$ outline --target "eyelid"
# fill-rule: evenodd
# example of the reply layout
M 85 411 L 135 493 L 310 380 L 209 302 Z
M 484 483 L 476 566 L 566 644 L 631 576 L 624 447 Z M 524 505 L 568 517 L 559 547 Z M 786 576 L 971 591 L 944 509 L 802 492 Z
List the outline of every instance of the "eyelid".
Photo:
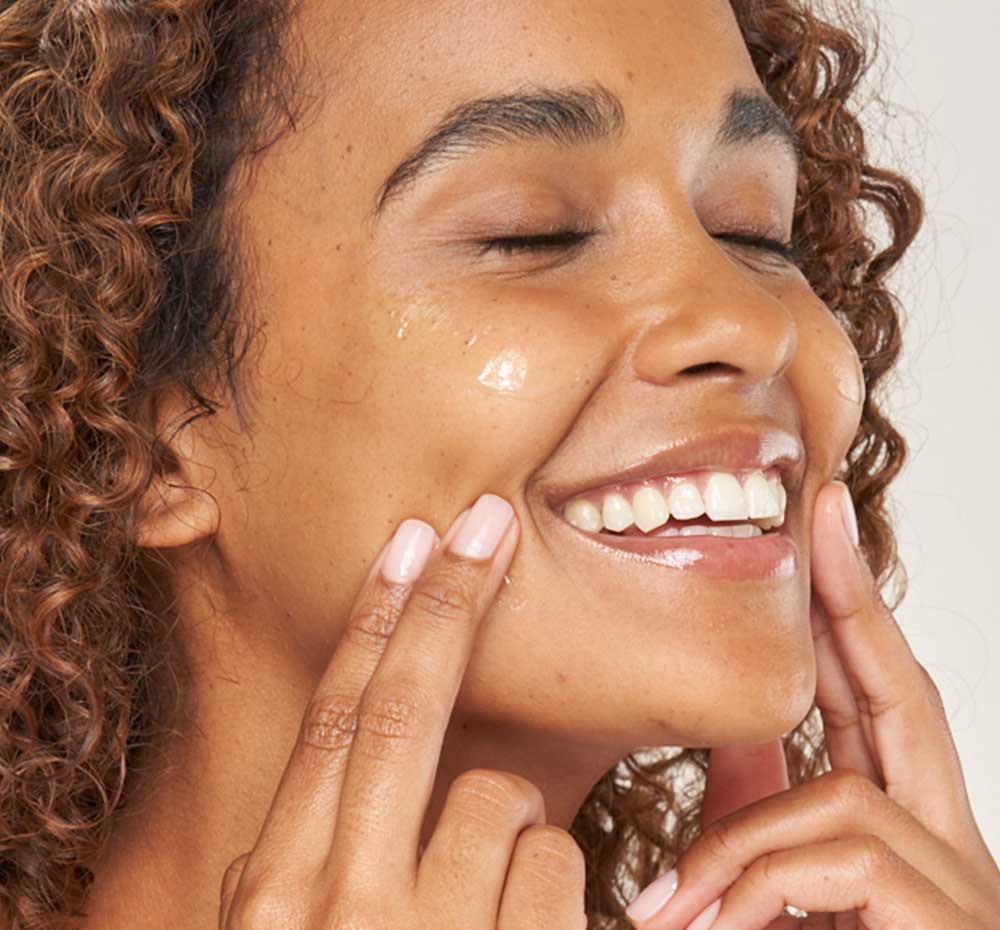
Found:
M 551 233 L 525 234 L 477 240 L 478 255 L 483 256 L 492 251 L 506 255 L 512 255 L 528 252 L 542 252 L 574 249 L 580 247 L 596 233 L 591 230 L 564 229 Z M 805 255 L 801 244 L 795 239 L 784 241 L 775 237 L 740 231 L 713 234 L 713 238 L 767 251 L 798 267 Z

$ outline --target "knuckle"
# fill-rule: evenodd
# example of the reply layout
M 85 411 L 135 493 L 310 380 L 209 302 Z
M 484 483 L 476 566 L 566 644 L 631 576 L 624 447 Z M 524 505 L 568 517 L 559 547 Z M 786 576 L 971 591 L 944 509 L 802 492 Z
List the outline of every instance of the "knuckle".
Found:
M 943 697 L 939 686 L 928 670 L 923 664 L 918 662 L 917 664 L 920 676 L 924 681 L 926 697 L 933 711 L 941 717 L 946 717 L 946 712 Z
M 397 685 L 392 688 L 378 691 L 365 697 L 358 712 L 355 745 L 365 754 L 378 759 L 391 759 L 398 752 L 407 750 L 414 741 L 419 738 L 422 728 L 423 715 L 415 689 Z
M 401 610 L 400 591 L 385 591 L 381 596 L 372 596 L 356 606 L 353 616 L 343 631 L 342 638 L 349 644 L 381 657 L 396 625 Z
M 541 791 L 534 783 L 514 773 L 485 769 L 472 769 L 463 772 L 454 779 L 451 790 L 452 800 L 455 804 L 492 823 L 503 822 L 522 817 L 532 810 L 545 809 Z
M 762 887 L 770 884 L 779 877 L 781 861 L 775 852 L 769 852 L 762 855 L 756 860 L 751 865 L 747 870 L 747 879 L 751 885 Z
M 567 878 L 583 877 L 586 862 L 583 853 L 576 841 L 568 832 L 552 824 L 535 824 L 528 827 L 520 834 L 517 845 L 520 852 L 525 856 L 528 863 L 546 879 L 555 879 L 562 885 Z
M 303 719 L 302 740 L 305 744 L 324 750 L 338 750 L 350 746 L 357 728 L 358 712 L 356 701 L 351 697 L 334 693 L 315 696 L 310 702 Z
M 453 564 L 442 570 L 434 571 L 424 577 L 411 593 L 410 604 L 424 616 L 449 624 L 468 618 L 474 613 L 477 603 L 478 575 L 468 568 L 464 568 L 459 564 Z
M 899 859 L 885 841 L 874 835 L 864 835 L 858 841 L 858 847 L 857 860 L 860 871 L 872 884 L 887 882 L 892 874 L 898 870 Z
M 868 817 L 876 808 L 881 806 L 883 795 L 880 789 L 868 778 L 853 769 L 833 769 L 821 776 L 826 780 L 827 786 L 844 811 L 855 819 Z
M 713 862 L 728 862 L 732 861 L 737 852 L 738 843 L 735 822 L 727 820 L 723 818 L 712 823 L 703 831 L 699 846 L 701 851 Z
M 294 930 L 302 926 L 302 916 L 297 907 L 289 901 L 287 897 L 280 895 L 272 885 L 257 882 L 250 886 L 233 901 L 229 911 L 225 930 L 268 930 L 277 926 Z

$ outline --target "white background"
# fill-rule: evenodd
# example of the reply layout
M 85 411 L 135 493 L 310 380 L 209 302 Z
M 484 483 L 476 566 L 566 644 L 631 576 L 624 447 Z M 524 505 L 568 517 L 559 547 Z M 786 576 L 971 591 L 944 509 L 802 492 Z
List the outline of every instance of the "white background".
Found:
M 1000 557 L 1000 303 L 1000 194 L 1000 105 L 997 101 L 997 67 L 1000 62 L 1000 5 L 988 0 L 877 0 L 882 47 L 865 96 L 880 88 L 891 106 L 888 112 L 876 102 L 863 110 L 869 145 L 887 165 L 905 169 L 923 189 L 928 213 L 926 224 L 894 280 L 904 311 L 904 356 L 889 394 L 893 418 L 911 445 L 911 461 L 891 487 L 900 539 L 900 553 L 910 577 L 909 593 L 896 614 L 915 652 L 943 693 L 976 818 L 994 858 L 1000 861 Z

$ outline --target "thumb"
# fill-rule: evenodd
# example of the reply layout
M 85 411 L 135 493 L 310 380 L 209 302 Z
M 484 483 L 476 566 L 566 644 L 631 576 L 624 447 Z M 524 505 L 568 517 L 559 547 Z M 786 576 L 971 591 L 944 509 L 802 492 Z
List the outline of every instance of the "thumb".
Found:
M 705 829 L 711 823 L 744 806 L 790 787 L 782 740 L 778 738 L 763 742 L 725 745 L 710 748 L 706 783 L 700 816 L 701 828 Z

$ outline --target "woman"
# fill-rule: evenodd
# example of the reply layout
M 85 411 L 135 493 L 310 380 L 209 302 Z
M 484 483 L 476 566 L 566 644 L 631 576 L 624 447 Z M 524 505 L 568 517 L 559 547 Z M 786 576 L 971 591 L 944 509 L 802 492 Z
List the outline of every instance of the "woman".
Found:
M 883 497 L 905 448 L 872 393 L 900 351 L 895 306 L 884 282 L 920 226 L 920 198 L 904 178 L 869 164 L 848 102 L 866 64 L 863 36 L 827 24 L 795 0 L 462 3 L 245 0 L 15 0 L 0 13 L 3 305 L 3 900 L 7 927 L 162 928 L 651 928 L 866 927 L 872 930 L 980 930 L 1000 924 L 1000 876 L 974 822 L 939 697 L 878 595 L 896 563 Z M 888 220 L 889 244 L 876 246 L 863 206 Z

